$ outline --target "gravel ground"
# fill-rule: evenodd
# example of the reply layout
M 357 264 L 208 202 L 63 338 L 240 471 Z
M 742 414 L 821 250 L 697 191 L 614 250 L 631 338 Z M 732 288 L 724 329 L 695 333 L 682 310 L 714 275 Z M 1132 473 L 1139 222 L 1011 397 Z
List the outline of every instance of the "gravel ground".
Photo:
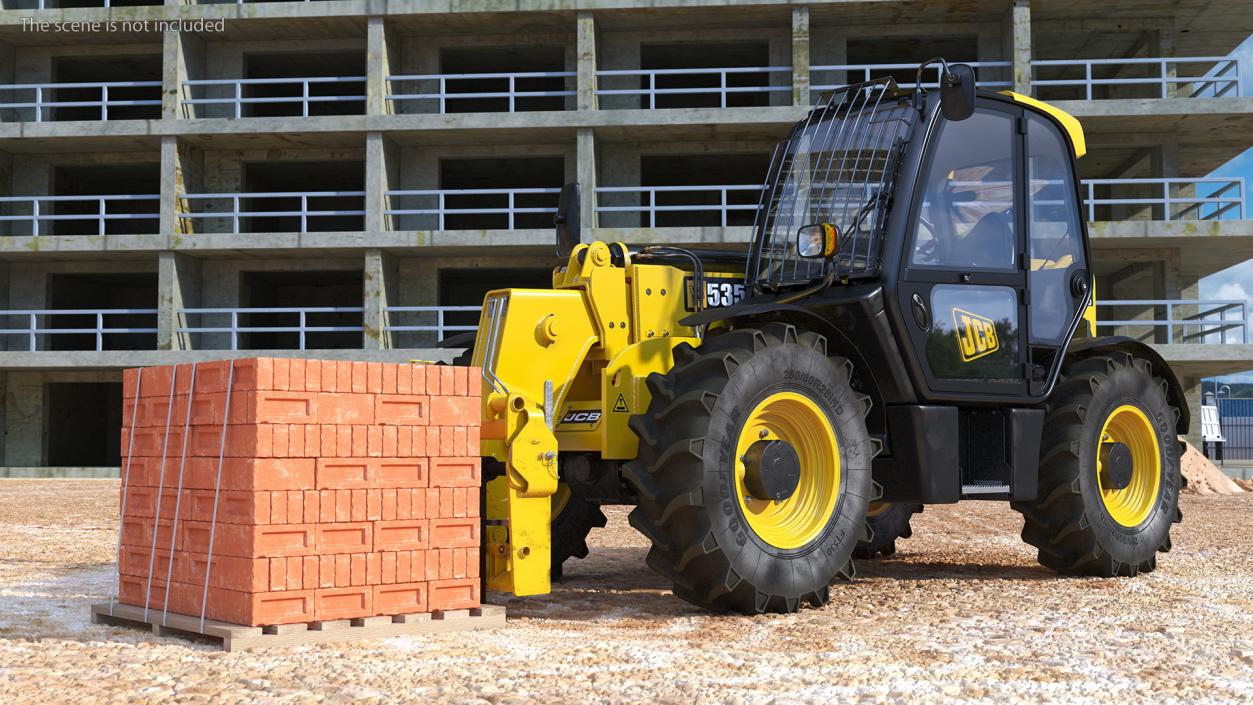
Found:
M 504 630 L 226 654 L 208 644 L 89 624 L 88 603 L 106 599 L 111 587 L 117 482 L 105 480 L 0 480 L 0 703 L 214 702 L 219 703 L 399 702 L 518 703 L 877 703 L 881 702 L 1184 703 L 1253 703 L 1253 495 L 1184 497 L 1185 523 L 1175 529 L 1175 550 L 1160 560 L 1158 572 L 1133 579 L 1068 579 L 1040 568 L 1017 534 L 1022 522 L 1005 504 L 975 502 L 929 509 L 915 520 L 913 536 L 893 559 L 861 563 L 858 580 L 834 585 L 829 606 L 789 616 L 734 617 L 706 615 L 680 601 L 644 565 L 645 543 L 626 525 L 625 510 L 612 509 L 608 528 L 593 532 L 591 558 L 573 562 L 551 596 L 508 600 L 511 622 Z

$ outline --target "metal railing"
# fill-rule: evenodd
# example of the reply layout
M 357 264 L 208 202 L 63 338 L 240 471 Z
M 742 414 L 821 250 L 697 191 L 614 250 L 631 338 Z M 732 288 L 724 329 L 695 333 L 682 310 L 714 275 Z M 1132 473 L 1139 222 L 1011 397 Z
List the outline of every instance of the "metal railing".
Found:
M 446 229 L 447 216 L 476 215 L 507 215 L 507 229 L 515 229 L 517 215 L 534 214 L 556 214 L 557 197 L 560 193 L 561 188 L 519 188 L 515 189 L 436 189 L 414 190 L 388 190 L 386 195 L 389 204 L 401 198 L 421 198 L 434 203 L 430 208 L 403 208 L 390 206 L 384 210 L 386 216 L 434 216 L 437 230 Z M 457 206 L 468 202 L 472 199 L 486 199 L 500 204 L 488 206 Z M 550 200 L 553 205 L 520 205 L 519 199 L 538 204 Z
M 227 105 L 233 107 L 233 117 L 238 118 L 245 117 L 243 107 L 247 105 L 278 104 L 299 104 L 301 108 L 301 117 L 310 116 L 310 103 L 358 102 L 362 103 L 366 100 L 365 89 L 366 77 L 362 76 L 343 77 L 266 78 L 248 79 L 202 79 L 183 81 L 184 90 L 201 88 L 210 90 L 218 86 L 231 86 L 231 95 L 216 97 L 185 97 L 180 100 L 182 105 Z M 244 96 L 244 88 L 252 86 L 299 86 L 301 95 L 285 96 Z M 360 84 L 361 92 L 345 95 L 311 95 L 311 87 L 345 83 Z
M 360 209 L 329 209 L 309 210 L 310 199 L 317 200 L 331 198 L 365 198 L 365 191 L 328 191 L 324 192 L 261 192 L 206 194 L 186 194 L 179 197 L 189 202 L 198 201 L 228 201 L 231 210 L 222 211 L 186 212 L 177 214 L 180 219 L 188 221 L 219 219 L 230 219 L 231 232 L 240 232 L 240 222 L 242 218 L 300 218 L 299 233 L 309 233 L 309 219 L 346 216 L 361 217 L 365 215 L 364 207 Z M 242 210 L 241 199 L 292 199 L 300 199 L 299 208 L 294 210 Z
M 810 66 L 811 91 L 823 92 L 833 90 L 851 84 L 870 81 L 876 78 L 901 72 L 907 73 L 911 78 L 916 76 L 917 64 L 899 63 L 882 63 L 880 64 L 851 64 Z M 1007 77 L 1011 67 L 1011 61 L 985 61 L 981 62 L 963 62 L 975 69 L 977 87 L 991 89 L 1012 88 L 1012 81 L 1007 78 L 989 78 L 987 74 L 1004 72 Z M 935 81 L 924 81 L 921 85 L 925 88 L 938 88 L 942 67 L 937 65 L 928 69 L 927 73 L 934 71 Z M 842 82 L 823 82 L 816 79 L 815 74 L 837 73 L 845 73 Z M 902 88 L 915 88 L 915 80 L 897 83 Z
M 56 121 L 55 109 L 66 108 L 89 107 L 100 108 L 99 116 L 87 119 L 105 121 L 109 120 L 109 109 L 124 107 L 160 107 L 162 102 L 160 96 L 161 81 L 50 83 L 30 84 L 0 84 L 0 96 L 26 92 L 31 96 L 23 101 L 14 96 L 13 102 L 0 102 L 0 111 L 11 109 L 16 110 L 33 109 L 34 122 Z M 94 100 L 57 100 L 57 95 L 52 92 L 68 89 L 94 89 L 99 91 L 99 98 Z M 116 95 L 119 90 L 128 93 L 135 89 L 155 89 L 158 97 L 153 99 L 122 98 Z M 110 96 L 111 89 L 116 93 Z
M 181 308 L 177 312 L 184 316 L 226 316 L 229 323 L 225 325 L 178 326 L 177 334 L 229 334 L 229 350 L 240 350 L 240 334 L 263 333 L 296 333 L 299 351 L 307 349 L 307 335 L 311 333 L 364 333 L 364 324 L 359 322 L 355 325 L 316 325 L 309 323 L 310 316 L 354 314 L 361 317 L 365 308 L 359 307 L 264 307 L 232 308 Z M 241 322 L 240 318 L 255 315 L 276 315 L 292 318 L 291 322 L 286 324 L 257 325 Z M 215 349 L 203 346 L 196 346 L 202 349 Z
M 1246 213 L 1245 202 L 1247 192 L 1244 177 L 1204 177 L 1200 178 L 1148 178 L 1086 179 L 1082 181 L 1089 220 L 1095 222 L 1097 207 L 1133 206 L 1161 207 L 1163 220 L 1198 220 L 1243 219 Z M 1116 197 L 1098 194 L 1098 189 L 1109 191 L 1120 188 L 1141 191 L 1155 191 L 1160 195 Z M 1186 193 L 1189 189 L 1195 193 Z
M 446 322 L 446 314 L 451 313 L 474 312 L 481 312 L 481 306 L 388 306 L 384 308 L 386 319 L 383 328 L 385 332 L 434 332 L 437 340 L 442 339 L 450 333 L 468 332 L 477 330 L 477 325 L 451 325 Z M 401 324 L 393 322 L 392 318 L 406 314 L 425 314 L 429 316 L 433 315 L 434 322 L 430 324 Z
M 1162 341 L 1168 344 L 1177 343 L 1249 343 L 1248 331 L 1247 302 L 1236 300 L 1195 300 L 1173 299 L 1125 300 L 1098 300 L 1097 305 L 1101 307 L 1128 308 L 1155 308 L 1154 317 L 1150 319 L 1104 320 L 1098 317 L 1098 330 L 1122 327 L 1149 327 L 1152 331 L 1151 338 L 1158 338 L 1157 331 L 1163 332 Z M 1179 308 L 1187 308 L 1196 312 L 1177 314 Z M 1235 336 L 1227 336 L 1231 331 L 1236 331 Z M 1207 338 L 1217 335 L 1217 340 Z
M 455 109 L 457 102 L 474 99 L 507 99 L 508 112 L 519 112 L 518 100 L 525 101 L 522 110 L 526 110 L 525 103 L 528 99 L 543 98 L 568 97 L 576 95 L 576 90 L 561 90 L 539 89 L 535 84 L 554 79 L 572 79 L 577 73 L 570 71 L 555 72 L 535 72 L 402 75 L 388 77 L 389 87 L 393 91 L 397 89 L 396 83 L 407 82 L 434 84 L 433 92 L 392 92 L 386 98 L 397 103 L 407 101 L 437 101 L 438 113 L 447 113 L 450 101 Z M 458 84 L 484 81 L 499 83 L 507 82 L 506 90 L 492 90 L 491 86 L 475 91 L 449 91 L 449 83 Z M 519 87 L 520 81 L 525 87 Z
M 1094 94 L 1093 88 L 1101 86 L 1156 86 L 1158 97 L 1239 97 L 1242 93 L 1238 59 L 1228 57 L 1160 57 L 1156 58 L 1136 58 L 1072 60 L 1032 60 L 1032 88 L 1051 87 L 1080 88 L 1084 99 L 1089 100 L 1101 97 Z M 1038 77 L 1042 69 L 1054 74 L 1082 72 L 1082 76 L 1044 79 Z M 1208 67 L 1198 75 L 1177 75 L 1181 68 L 1200 65 Z M 1127 71 L 1137 74 L 1120 76 L 1115 74 Z M 1172 87 L 1177 87 L 1172 96 Z
M 728 226 L 728 214 L 735 212 L 753 212 L 757 210 L 762 185 L 694 185 L 685 186 L 597 187 L 596 191 L 598 198 L 603 195 L 626 194 L 631 197 L 642 197 L 643 202 L 638 204 L 618 205 L 596 205 L 596 213 L 632 213 L 647 214 L 647 227 L 656 227 L 657 213 L 695 213 L 714 212 L 720 214 L 720 227 Z M 658 194 L 663 195 L 663 200 L 683 200 L 679 194 L 712 195 L 718 196 L 719 203 L 658 203 Z M 734 203 L 732 194 L 748 194 L 742 203 Z M 664 199 L 669 194 L 675 194 L 675 199 Z
M 647 96 L 649 109 L 655 109 L 658 96 L 665 96 L 714 94 L 719 96 L 719 107 L 727 107 L 728 96 L 761 93 L 791 92 L 791 67 L 738 67 L 716 68 L 602 70 L 595 72 L 598 79 L 623 77 L 647 80 L 647 86 L 638 88 L 596 88 L 597 96 Z M 718 80 L 718 86 L 681 86 L 657 87 L 659 76 L 664 83 L 687 79 L 698 84 L 703 79 L 715 76 Z M 764 79 L 768 85 L 733 85 L 736 80 L 755 77 Z M 776 85 L 770 78 L 778 73 L 789 76 L 785 85 Z
M 0 310 L 0 319 L 5 319 L 6 323 L 0 330 L 0 336 L 24 336 L 28 339 L 27 351 L 38 351 L 39 336 L 68 335 L 95 335 L 95 351 L 104 351 L 104 335 L 122 335 L 157 334 L 157 327 L 106 326 L 108 318 L 118 316 L 156 316 L 158 309 L 45 309 L 41 310 Z M 94 317 L 94 325 L 89 327 L 50 327 L 47 319 L 58 316 Z M 12 325 L 8 319 L 19 318 L 24 323 L 20 327 Z
M 160 195 L 100 195 L 96 196 L 34 196 L 0 197 L 0 212 L 10 210 L 8 204 L 29 209 L 29 213 L 11 214 L 0 214 L 0 223 L 11 222 L 25 222 L 31 225 L 31 235 L 41 235 L 41 224 L 60 221 L 96 221 L 98 225 L 96 235 L 106 235 L 106 223 L 119 220 L 159 220 L 159 212 L 143 213 L 109 212 L 109 204 L 149 201 L 159 209 Z M 96 204 L 92 213 L 56 213 L 56 204 L 81 204 Z

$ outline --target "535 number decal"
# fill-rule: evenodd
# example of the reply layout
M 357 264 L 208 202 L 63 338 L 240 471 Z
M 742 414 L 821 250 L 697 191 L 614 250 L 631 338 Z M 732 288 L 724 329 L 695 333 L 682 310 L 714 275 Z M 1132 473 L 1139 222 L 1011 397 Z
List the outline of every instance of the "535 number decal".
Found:
M 745 284 L 741 281 L 726 279 L 705 279 L 702 296 L 704 308 L 713 308 L 730 306 L 744 299 L 746 295 Z M 686 280 L 686 287 L 689 294 L 687 309 L 693 310 L 691 294 L 693 290 L 693 279 L 689 276 Z

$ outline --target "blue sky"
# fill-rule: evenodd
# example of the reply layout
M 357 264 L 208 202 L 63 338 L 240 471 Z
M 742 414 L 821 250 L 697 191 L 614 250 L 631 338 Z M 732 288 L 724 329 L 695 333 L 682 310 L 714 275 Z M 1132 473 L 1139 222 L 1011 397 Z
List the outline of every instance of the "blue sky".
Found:
M 1241 300 L 1250 302 L 1247 311 L 1253 311 L 1253 260 L 1248 260 L 1200 280 L 1200 297 L 1204 299 Z M 1229 55 L 1240 60 L 1239 70 L 1242 81 L 1242 95 L 1253 95 L 1253 34 Z M 1247 188 L 1253 187 L 1253 146 L 1212 173 L 1217 176 L 1244 176 Z M 1242 374 L 1223 377 L 1225 381 L 1253 382 L 1253 371 Z M 1245 212 L 1245 218 L 1253 218 L 1253 213 Z M 1253 201 L 1246 192 L 1246 202 Z

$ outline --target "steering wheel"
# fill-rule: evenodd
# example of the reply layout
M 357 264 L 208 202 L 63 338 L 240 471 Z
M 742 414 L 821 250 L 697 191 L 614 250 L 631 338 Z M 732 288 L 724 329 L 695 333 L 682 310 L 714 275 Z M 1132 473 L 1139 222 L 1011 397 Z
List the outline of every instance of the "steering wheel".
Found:
M 917 237 L 922 235 L 921 229 L 925 229 L 929 239 L 916 249 L 915 260 L 921 258 L 923 264 L 937 264 L 946 260 L 948 250 L 947 243 L 941 244 L 941 240 L 938 235 L 938 229 L 921 214 L 918 218 L 920 230 Z

